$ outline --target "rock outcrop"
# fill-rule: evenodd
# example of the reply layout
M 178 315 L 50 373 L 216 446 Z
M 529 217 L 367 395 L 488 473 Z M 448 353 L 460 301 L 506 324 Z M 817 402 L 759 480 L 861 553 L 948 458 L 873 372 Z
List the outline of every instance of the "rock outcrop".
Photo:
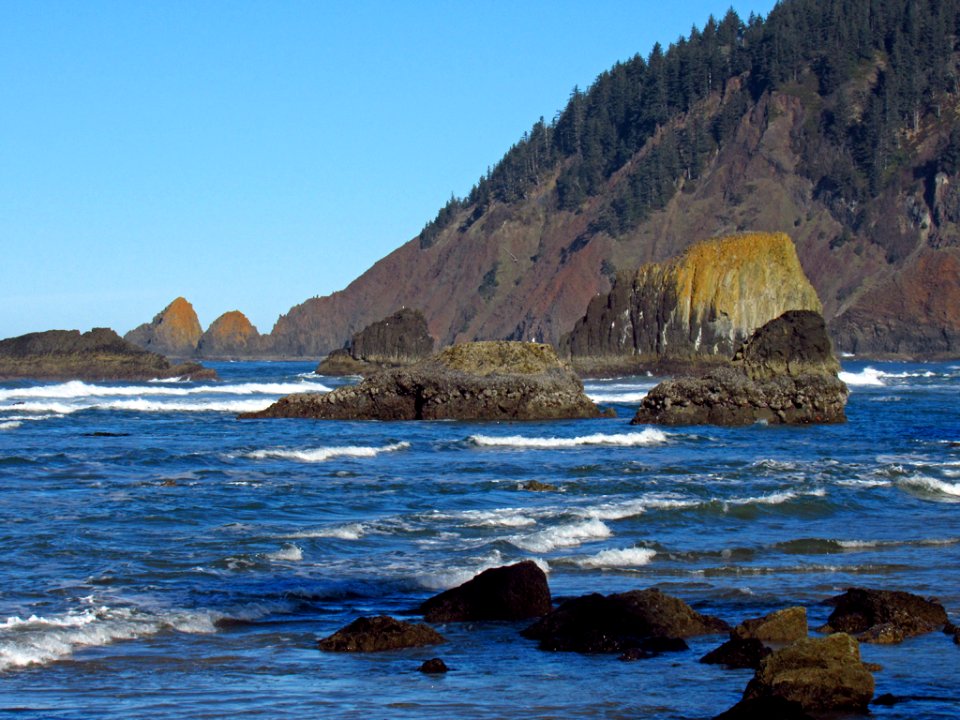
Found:
M 545 572 L 532 561 L 527 560 L 510 566 L 489 569 L 463 584 L 434 596 L 423 603 L 418 610 L 428 622 L 458 622 L 488 620 L 519 620 L 542 616 L 552 610 L 551 597 Z
M 145 323 L 125 334 L 124 339 L 146 350 L 177 358 L 193 357 L 203 332 L 197 316 L 192 305 L 182 297 L 177 297 L 149 323 Z
M 420 311 L 404 308 L 354 334 L 347 347 L 332 353 L 317 366 L 316 373 L 326 375 L 342 375 L 365 374 L 378 369 L 408 365 L 412 364 L 433 354 L 435 341 L 430 334 L 426 320 Z
M 216 378 L 216 373 L 195 362 L 174 365 L 163 356 L 142 349 L 122 339 L 112 329 L 96 328 L 86 333 L 58 330 L 30 334 L 0 341 L 0 378 L 75 379 L 92 381 L 115 380 L 146 380 L 160 378 L 183 377 L 196 380 Z
M 438 633 L 427 625 L 400 621 L 388 616 L 360 617 L 340 630 L 318 642 L 319 649 L 332 652 L 374 652 L 419 647 L 444 643 L 445 639 Z
M 733 668 L 745 668 L 758 669 L 763 658 L 773 653 L 762 641 L 752 638 L 731 637 L 728 641 L 705 655 L 699 661 L 706 664 L 718 664 Z
M 843 594 L 832 599 L 835 607 L 822 631 L 827 632 L 843 632 L 854 634 L 863 642 L 886 644 L 900 642 L 905 638 L 927 633 L 943 628 L 949 622 L 946 612 L 941 604 L 907 592 L 852 588 Z
M 242 312 L 234 310 L 226 313 L 217 318 L 200 337 L 196 345 L 196 354 L 203 358 L 232 359 L 255 357 L 261 354 L 263 343 L 259 332 Z
M 839 367 L 821 316 L 813 311 L 790 311 L 761 327 L 740 347 L 729 366 L 718 368 L 699 378 L 683 378 L 662 382 L 644 398 L 632 422 L 638 424 L 692 425 L 696 424 L 741 425 L 762 421 L 774 424 L 832 423 L 845 421 L 845 406 L 849 391 L 838 375 Z
M 807 638 L 796 642 L 774 653 L 761 661 L 760 667 L 744 692 L 743 700 L 749 702 L 764 698 L 778 697 L 797 704 L 807 713 L 865 712 L 874 694 L 874 678 L 861 660 L 858 642 L 848 634 L 838 633 L 824 638 Z
M 644 642 L 652 638 L 680 639 L 694 636 L 729 631 L 729 625 L 717 618 L 698 613 L 680 599 L 667 595 L 656 589 L 646 589 L 605 596 L 594 594 L 568 600 L 522 632 L 525 637 L 539 641 L 539 647 L 544 650 L 594 653 L 624 652 L 632 648 L 643 648 Z
M 325 419 L 428 420 L 448 419 L 469 420 L 524 420 L 599 417 L 602 413 L 584 393 L 583 384 L 572 371 L 561 363 L 552 347 L 541 344 L 510 342 L 478 342 L 451 346 L 432 357 L 408 367 L 382 371 L 363 380 L 359 385 L 341 387 L 327 394 L 307 393 L 285 396 L 263 411 L 243 414 L 241 418 L 295 417 Z
M 808 627 L 806 609 L 798 606 L 772 612 L 761 618 L 755 618 L 746 620 L 732 630 L 730 636 L 743 639 L 755 639 L 763 642 L 778 643 L 789 643 L 808 637 Z
M 586 314 L 561 341 L 561 348 L 578 363 L 595 367 L 610 363 L 614 365 L 729 357 L 754 330 L 789 310 L 822 310 L 817 294 L 803 272 L 792 240 L 784 233 L 752 233 L 703 241 L 692 246 L 681 256 L 667 262 L 646 264 L 634 273 L 619 273 L 609 294 L 597 296 L 590 302 Z

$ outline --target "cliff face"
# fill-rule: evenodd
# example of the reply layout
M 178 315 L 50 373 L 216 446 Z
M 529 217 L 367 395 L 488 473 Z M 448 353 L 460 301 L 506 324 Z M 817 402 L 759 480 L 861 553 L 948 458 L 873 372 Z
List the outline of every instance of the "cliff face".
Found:
M 210 358 L 239 358 L 259 355 L 262 348 L 261 335 L 241 311 L 230 311 L 217 318 L 202 335 L 196 345 L 196 354 L 201 357 Z
M 691 247 L 681 257 L 662 263 L 645 264 L 636 273 L 619 275 L 610 294 L 597 296 L 591 301 L 586 314 L 561 341 L 562 349 L 573 357 L 638 356 L 654 359 L 671 358 L 684 359 L 705 356 L 729 356 L 754 330 L 788 310 L 822 310 L 816 292 L 804 274 L 792 242 L 784 233 L 752 233 L 701 242 Z
M 340 292 L 306 301 L 278 319 L 271 336 L 276 354 L 319 355 L 342 346 L 358 330 L 402 305 L 423 309 L 433 335 L 443 344 L 476 339 L 534 339 L 555 343 L 576 324 L 593 298 L 608 293 L 617 270 L 676 257 L 695 239 L 748 231 L 791 234 L 802 268 L 822 301 L 822 311 L 839 350 L 861 352 L 960 353 L 960 303 L 946 301 L 960 285 L 960 193 L 960 175 L 944 175 L 936 182 L 923 170 L 934 161 L 954 118 L 928 119 L 910 144 L 911 164 L 880 194 L 856 206 L 815 185 L 798 170 L 808 160 L 797 141 L 818 118 L 805 86 L 767 93 L 744 110 L 729 141 L 719 149 L 695 182 L 677 178 L 678 190 L 668 202 L 627 233 L 615 238 L 601 229 L 605 198 L 590 198 L 575 212 L 555 209 L 556 175 L 540 184 L 515 203 L 490 202 L 485 208 L 466 206 L 427 248 L 414 239 L 390 254 Z M 724 112 L 729 93 L 715 95 L 698 110 L 709 119 Z M 613 303 L 625 308 L 630 284 L 619 283 Z M 625 175 L 617 173 L 609 181 L 609 194 L 614 194 Z M 660 139 L 654 137 L 643 152 L 655 150 Z M 701 348 L 712 341 L 701 337 Z M 674 121 L 681 127 L 689 118 Z
M 172 302 L 149 323 L 145 323 L 125 334 L 124 339 L 144 349 L 162 354 L 180 358 L 193 356 L 202 334 L 200 323 L 192 305 L 182 297 L 178 297 Z
M 420 311 L 404 308 L 384 319 L 368 326 L 353 336 L 350 345 L 350 353 L 354 359 L 373 363 L 390 364 L 410 363 L 428 356 L 433 352 L 434 341 L 429 332 L 426 320 Z

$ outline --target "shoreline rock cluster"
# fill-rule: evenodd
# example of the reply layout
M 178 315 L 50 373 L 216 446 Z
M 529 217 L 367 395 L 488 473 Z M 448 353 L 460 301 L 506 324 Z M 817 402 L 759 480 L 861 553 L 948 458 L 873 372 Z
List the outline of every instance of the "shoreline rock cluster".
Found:
M 836 713 L 867 713 L 870 705 L 898 703 L 894 696 L 884 695 L 874 700 L 876 685 L 873 674 L 883 668 L 862 661 L 859 646 L 875 622 L 895 628 L 898 640 L 941 628 L 949 634 L 956 631 L 940 604 L 906 592 L 853 588 L 830 601 L 836 606 L 822 637 L 811 637 L 804 607 L 792 607 L 747 620 L 732 628 L 724 620 L 699 613 L 684 602 L 653 587 L 605 596 L 596 593 L 569 599 L 553 608 L 546 576 L 532 560 L 509 566 L 486 570 L 468 582 L 425 600 L 416 610 L 427 622 L 446 623 L 535 620 L 518 634 L 537 643 L 541 651 L 565 651 L 594 654 L 619 654 L 619 660 L 641 660 L 666 652 L 682 652 L 689 649 L 685 638 L 729 632 L 729 640 L 699 661 L 755 670 L 738 704 L 716 717 L 725 720 L 766 717 L 805 718 L 832 716 Z M 429 625 L 378 616 L 360 618 L 317 642 L 320 650 L 330 652 L 374 652 L 445 644 L 446 639 Z M 449 668 L 440 657 L 421 664 L 420 672 L 447 672 Z M 837 631 L 837 627 L 868 628 L 857 635 Z
M 29 334 L 0 341 L 0 379 L 23 378 L 65 380 L 105 381 L 112 380 L 145 380 L 181 377 L 192 380 L 209 380 L 217 378 L 216 372 L 196 362 L 188 362 L 175 365 L 162 355 L 144 350 L 122 339 L 112 329 L 96 328 L 83 334 L 76 330 L 54 330 Z
M 321 419 L 362 420 L 534 420 L 601 417 L 603 413 L 585 394 L 582 382 L 570 369 L 562 364 L 550 345 L 514 342 L 476 342 L 452 346 L 431 357 L 408 367 L 382 371 L 366 378 L 360 384 L 341 387 L 327 394 L 303 393 L 285 396 L 263 411 L 241 414 L 244 419 L 291 417 Z
M 680 378 L 660 383 L 642 400 L 632 424 L 693 425 L 699 424 L 744 425 L 760 421 L 775 424 L 837 423 L 846 421 L 845 406 L 849 391 L 838 375 L 840 366 L 833 352 L 822 316 L 812 311 L 789 311 L 759 328 L 740 347 L 729 363 L 698 378 Z

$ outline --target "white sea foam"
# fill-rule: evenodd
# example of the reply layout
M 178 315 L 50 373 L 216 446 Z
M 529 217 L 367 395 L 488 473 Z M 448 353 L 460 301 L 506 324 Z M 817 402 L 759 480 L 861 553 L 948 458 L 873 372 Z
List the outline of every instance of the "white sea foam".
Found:
M 883 379 L 886 375 L 872 367 L 866 367 L 861 372 L 857 373 L 842 370 L 839 374 L 839 379 L 848 385 L 857 386 L 882 386 L 886 385 Z
M 576 547 L 584 543 L 604 539 L 610 537 L 612 533 L 608 526 L 598 519 L 592 519 L 580 522 L 558 525 L 527 535 L 508 538 L 509 542 L 519 548 L 533 552 L 545 553 L 562 548 Z
M 606 550 L 592 556 L 574 559 L 575 564 L 584 568 L 606 568 L 639 567 L 649 564 L 656 554 L 655 550 L 644 548 L 627 548 Z
M 301 548 L 293 544 L 284 544 L 280 549 L 272 553 L 268 553 L 264 556 L 271 561 L 297 562 L 303 559 L 303 552 Z
M 356 540 L 361 538 L 365 534 L 366 530 L 365 526 L 360 523 L 348 523 L 350 524 L 339 525 L 300 531 L 289 536 L 296 539 L 307 538 L 332 538 L 346 540 Z
M 172 387 L 151 385 L 121 386 L 91 384 L 83 381 L 71 381 L 55 385 L 42 385 L 22 388 L 0 389 L 0 401 L 26 399 L 72 399 L 118 397 L 183 397 L 197 395 L 282 395 L 299 392 L 330 392 L 330 387 L 317 382 L 271 383 L 205 384 L 186 387 Z
M 47 617 L 33 615 L 26 619 L 12 617 L 0 624 L 0 671 L 37 664 L 45 664 L 67 657 L 80 648 L 105 645 L 116 641 L 146 637 L 168 630 L 190 633 L 215 633 L 215 622 L 224 616 L 213 612 L 179 610 L 151 612 L 125 607 L 113 609 L 104 605 Z
M 537 521 L 516 508 L 504 508 L 490 511 L 464 511 L 460 516 L 468 527 L 495 527 L 516 528 L 536 525 Z
M 960 484 L 946 482 L 936 478 L 920 474 L 915 474 L 908 477 L 898 480 L 898 484 L 906 486 L 911 489 L 918 490 L 925 494 L 936 496 L 960 497 Z
M 380 447 L 348 446 L 318 448 L 302 450 L 269 449 L 254 451 L 243 456 L 254 459 L 281 459 L 312 463 L 322 462 L 341 457 L 360 458 L 370 458 L 386 452 L 393 452 L 408 449 L 411 445 L 407 442 L 400 442 Z
M 0 422 L 0 431 L 5 430 L 10 430 L 18 428 L 22 425 L 21 421 L 14 420 L 12 421 L 8 421 Z
M 667 442 L 668 438 L 667 434 L 655 428 L 647 428 L 640 432 L 608 435 L 604 434 L 597 434 L 568 438 L 559 438 L 555 437 L 545 438 L 529 437 L 516 435 L 503 437 L 483 435 L 476 435 L 470 436 L 469 440 L 477 446 L 486 447 L 501 447 L 551 449 L 571 448 L 590 445 L 603 445 L 627 447 L 657 445 Z
M 273 401 L 267 398 L 238 400 L 215 400 L 177 401 L 153 400 L 145 398 L 105 400 L 98 402 L 87 400 L 70 404 L 53 401 L 24 402 L 15 406 L 0 406 L 0 411 L 12 411 L 50 413 L 66 415 L 85 410 L 114 410 L 118 411 L 160 413 L 165 412 L 227 412 L 231 413 L 252 412 L 264 409 Z
M 612 390 L 600 389 L 594 390 L 588 388 L 586 391 L 587 396 L 596 403 L 605 404 L 639 404 L 646 396 L 651 388 L 636 389 L 628 390 Z
M 825 488 L 818 488 L 813 490 L 800 492 L 794 491 L 783 491 L 771 493 L 767 495 L 731 499 L 724 501 L 724 507 L 729 506 L 738 506 L 754 504 L 760 504 L 777 505 L 789 502 L 800 497 L 822 497 L 827 494 Z

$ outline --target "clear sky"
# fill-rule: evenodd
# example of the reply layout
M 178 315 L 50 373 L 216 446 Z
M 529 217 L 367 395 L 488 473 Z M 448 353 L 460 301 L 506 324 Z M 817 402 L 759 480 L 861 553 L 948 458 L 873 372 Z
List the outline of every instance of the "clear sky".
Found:
M 751 12 L 766 16 L 774 0 L 691 0 L 683 3 L 643 0 L 333 1 L 98 0 L 0 0 L 0 338 L 54 328 L 112 327 L 122 334 L 151 318 L 178 294 L 193 302 L 204 328 L 223 312 L 239 308 L 265 333 L 292 305 L 342 288 L 383 256 L 415 236 L 452 194 L 463 195 L 541 115 L 549 121 L 565 104 L 575 84 L 586 89 L 603 70 L 661 42 L 665 46 L 732 6 L 745 21 Z

